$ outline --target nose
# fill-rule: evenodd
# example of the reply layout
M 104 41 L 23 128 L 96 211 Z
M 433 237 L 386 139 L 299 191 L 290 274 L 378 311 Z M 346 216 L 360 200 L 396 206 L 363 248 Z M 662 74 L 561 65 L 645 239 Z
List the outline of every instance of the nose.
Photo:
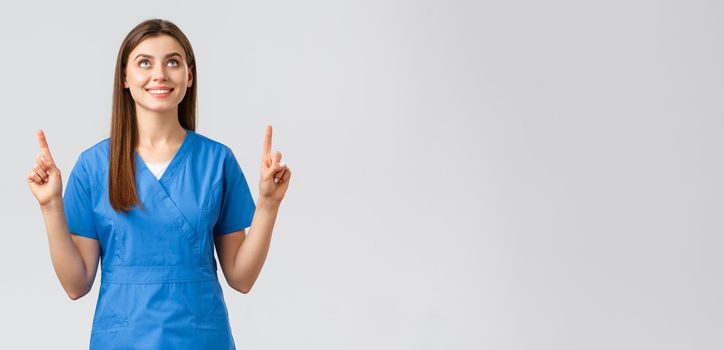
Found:
M 159 64 L 154 67 L 152 73 L 152 79 L 155 81 L 162 81 L 166 80 L 167 74 L 166 69 L 164 65 Z

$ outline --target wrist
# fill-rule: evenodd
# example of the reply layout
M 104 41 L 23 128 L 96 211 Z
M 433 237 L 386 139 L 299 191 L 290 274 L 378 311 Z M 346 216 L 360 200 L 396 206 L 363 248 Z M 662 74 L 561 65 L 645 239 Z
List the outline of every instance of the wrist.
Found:
M 256 206 L 259 208 L 266 209 L 271 209 L 275 210 L 279 208 L 281 201 L 276 200 L 272 198 L 264 197 L 263 196 L 258 199 Z
M 54 197 L 49 200 L 46 202 L 40 205 L 42 211 L 45 212 L 60 210 L 63 208 L 63 200 L 61 196 L 57 196 L 59 197 Z

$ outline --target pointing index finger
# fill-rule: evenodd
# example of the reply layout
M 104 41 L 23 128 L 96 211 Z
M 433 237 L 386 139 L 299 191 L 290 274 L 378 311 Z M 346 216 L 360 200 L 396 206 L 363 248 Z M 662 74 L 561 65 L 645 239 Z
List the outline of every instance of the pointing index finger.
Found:
M 37 137 L 39 141 L 41 150 L 43 154 L 43 155 L 48 161 L 52 160 L 52 158 L 46 138 L 44 132 L 40 128 L 37 133 Z
M 272 135 L 272 127 L 271 125 L 267 125 L 266 130 L 263 149 L 264 154 L 269 154 L 271 153 Z

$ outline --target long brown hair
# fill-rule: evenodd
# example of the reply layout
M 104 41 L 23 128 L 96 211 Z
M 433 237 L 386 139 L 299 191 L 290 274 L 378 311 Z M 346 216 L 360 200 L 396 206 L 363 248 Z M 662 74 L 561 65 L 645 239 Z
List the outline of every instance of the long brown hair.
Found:
M 181 30 L 172 22 L 160 19 L 150 19 L 140 23 L 128 33 L 122 43 L 118 53 L 115 71 L 110 139 L 110 152 L 108 186 L 111 206 L 117 211 L 129 211 L 134 204 L 142 205 L 136 191 L 135 180 L 135 165 L 134 150 L 137 145 L 138 135 L 135 106 L 130 90 L 124 88 L 125 71 L 129 55 L 140 42 L 147 38 L 165 34 L 175 38 L 184 49 L 187 61 L 194 80 L 193 84 L 188 89 L 183 99 L 179 104 L 178 117 L 181 126 L 189 130 L 196 131 L 196 121 L 197 81 L 195 58 L 190 42 Z

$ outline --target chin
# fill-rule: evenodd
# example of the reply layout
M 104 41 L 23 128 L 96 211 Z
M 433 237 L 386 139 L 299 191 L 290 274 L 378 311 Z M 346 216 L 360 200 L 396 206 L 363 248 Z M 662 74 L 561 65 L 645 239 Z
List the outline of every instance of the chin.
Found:
M 178 107 L 178 103 L 176 104 L 156 104 L 148 105 L 140 104 L 140 106 L 144 109 L 152 112 L 161 113 L 173 110 L 177 108 Z

